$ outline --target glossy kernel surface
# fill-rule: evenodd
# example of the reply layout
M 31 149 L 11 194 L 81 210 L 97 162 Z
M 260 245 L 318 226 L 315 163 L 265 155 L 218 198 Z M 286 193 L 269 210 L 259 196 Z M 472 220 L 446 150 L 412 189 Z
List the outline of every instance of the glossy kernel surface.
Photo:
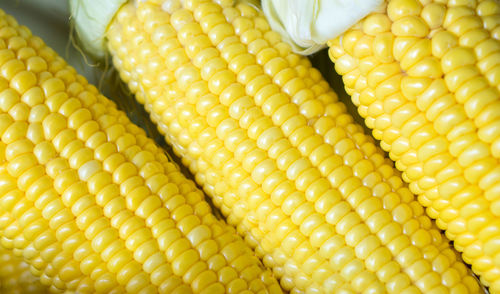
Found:
M 51 293 L 239 293 L 243 289 L 256 293 L 283 293 L 277 281 L 233 228 L 214 216 L 202 193 L 146 134 L 117 109 L 116 105 L 101 94 L 40 39 L 0 10 L 0 57 L 0 98 L 0 293 L 27 293 L 47 291 Z M 26 51 L 32 52 L 35 56 L 25 59 Z
M 329 42 L 329 54 L 338 73 L 342 75 L 346 89 L 373 134 L 401 172 L 411 191 L 416 194 L 429 215 L 454 243 L 455 247 L 492 293 L 500 293 L 500 248 L 495 242 L 497 236 L 491 232 L 499 232 L 500 164 L 500 84 L 500 40 L 499 35 L 500 5 L 499 1 L 442 1 L 388 0 L 377 13 L 371 14 L 341 36 Z M 375 32 L 369 28 L 388 26 L 388 21 L 392 31 Z M 361 52 L 358 47 L 371 48 L 371 52 Z M 374 40 L 368 45 L 367 40 Z
M 280 280 L 281 286 L 292 293 L 425 293 L 433 291 L 437 293 L 477 293 L 480 288 L 465 266 L 449 247 L 447 239 L 439 233 L 384 155 L 353 121 L 326 82 L 308 60 L 291 53 L 290 47 L 281 41 L 278 34 L 269 30 L 261 13 L 248 4 L 221 5 L 216 1 L 186 1 L 143 1 L 122 7 L 107 33 L 109 47 L 116 68 L 148 112 L 166 139 L 216 205 Z M 416 18 L 402 19 L 398 29 L 409 34 L 425 34 L 428 30 L 423 22 Z M 431 58 L 412 65 L 413 71 L 441 75 L 437 61 Z M 390 32 L 390 18 L 382 16 L 373 18 L 372 23 L 384 22 L 370 33 Z M 354 51 L 369 55 L 374 37 L 367 36 Z M 384 54 L 384 46 L 395 41 L 389 37 L 377 39 L 380 56 Z M 384 79 L 386 75 L 374 74 L 367 83 L 372 84 Z M 164 19 L 163 24 L 153 25 L 149 19 Z

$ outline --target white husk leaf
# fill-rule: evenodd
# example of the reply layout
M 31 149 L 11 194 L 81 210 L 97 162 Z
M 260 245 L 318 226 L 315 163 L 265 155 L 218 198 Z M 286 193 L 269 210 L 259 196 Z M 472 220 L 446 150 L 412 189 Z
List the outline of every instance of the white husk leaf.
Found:
M 84 47 L 85 51 L 97 57 L 104 57 L 107 50 L 105 36 L 107 28 L 116 13 L 121 6 L 127 2 L 127 0 L 70 0 L 70 5 L 71 15 L 73 19 L 78 37 Z
M 323 48 L 328 40 L 337 37 L 370 13 L 375 11 L 383 2 L 383 0 L 262 0 L 262 7 L 265 14 L 272 29 L 280 33 L 283 39 L 292 45 L 294 52 L 305 55 L 311 54 Z

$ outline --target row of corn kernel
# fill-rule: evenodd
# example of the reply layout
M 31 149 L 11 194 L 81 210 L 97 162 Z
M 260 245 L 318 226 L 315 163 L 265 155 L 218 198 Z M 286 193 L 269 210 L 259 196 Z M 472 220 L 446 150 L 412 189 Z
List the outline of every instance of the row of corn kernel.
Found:
M 189 121 L 191 126 L 193 126 L 193 121 L 205 125 L 204 119 L 200 121 L 193 113 L 189 113 L 185 116 L 187 120 L 183 121 L 182 125 L 178 124 L 178 127 L 171 125 L 167 127 L 171 134 L 176 135 L 185 138 L 190 138 L 186 131 L 189 127 L 188 123 Z M 133 31 L 141 29 L 135 26 L 133 21 L 120 14 L 118 15 L 119 19 L 122 19 L 122 25 L 128 24 L 123 30 L 125 31 L 123 38 L 127 38 L 130 40 L 134 40 L 125 34 L 128 31 Z M 214 202 L 220 206 L 222 206 L 223 210 L 226 214 L 231 211 L 230 207 L 224 206 L 222 198 L 214 198 Z M 141 45 L 136 47 L 136 50 L 141 50 L 142 53 L 146 52 L 148 52 L 149 46 L 141 42 Z M 210 175 L 207 175 L 207 177 L 214 176 L 214 174 L 217 178 L 218 171 L 215 169 L 211 169 Z M 124 54 L 122 56 L 133 56 L 132 52 L 119 52 Z M 205 182 L 205 178 L 200 176 L 198 180 L 202 183 Z M 213 157 L 213 153 L 203 153 L 208 157 Z M 292 280 L 287 285 L 289 288 L 293 287 Z M 305 276 L 303 280 L 307 282 L 310 277 Z M 154 60 L 154 57 L 147 56 L 148 60 Z M 271 231 L 267 227 L 266 232 L 268 233 Z M 186 133 L 183 135 L 179 134 L 179 132 Z M 209 181 L 215 185 L 215 181 Z M 201 166 L 208 164 L 201 163 Z M 242 211 L 241 214 L 245 214 L 245 211 Z M 152 48 L 149 52 L 154 52 Z M 178 95 L 179 99 L 183 96 Z M 245 196 L 246 192 L 245 195 L 240 195 L 239 197 Z M 263 233 L 258 235 L 265 235 Z M 130 41 L 131 44 L 134 41 Z M 144 74 L 148 74 L 146 71 Z M 164 93 L 162 91 L 158 93 Z M 182 111 L 178 112 L 182 114 Z M 188 156 L 183 158 L 189 158 Z M 207 158 L 209 162 L 211 160 Z M 192 165 L 195 167 L 198 165 Z M 230 217 L 229 220 L 233 220 Z M 142 54 L 138 52 L 136 53 Z
M 22 136 L 28 136 L 32 138 L 41 138 L 41 126 L 39 125 L 28 130 L 26 121 L 29 117 L 33 120 L 37 118 L 41 108 L 36 109 L 30 113 L 28 105 L 32 103 L 36 104 L 40 97 L 40 93 L 30 92 L 23 97 L 25 102 L 20 103 L 19 94 L 15 91 L 26 92 L 37 77 L 32 73 L 47 69 L 47 63 L 36 54 L 45 55 L 51 54 L 48 50 L 36 52 L 37 39 L 33 40 L 35 48 L 28 46 L 25 38 L 29 36 L 29 32 L 22 27 L 18 27 L 13 18 L 2 15 L 3 25 L 0 32 L 2 39 L 2 110 L 6 112 L 2 116 L 2 143 L 5 154 L 4 160 L 11 160 L 18 156 L 18 152 L 22 153 L 31 147 L 23 145 Z M 56 250 L 56 254 L 60 253 L 57 268 L 67 264 L 69 265 L 69 272 L 74 269 L 78 273 L 79 269 L 75 269 L 73 264 L 69 263 L 69 250 L 63 250 L 55 241 L 54 231 L 47 230 L 48 222 L 44 220 L 39 212 L 32 210 L 26 211 L 29 207 L 27 199 L 18 196 L 24 194 L 16 186 L 16 179 L 10 177 L 8 173 L 15 173 L 17 168 L 26 168 L 26 164 L 34 163 L 31 156 L 27 155 L 19 157 L 13 165 L 6 164 L 3 169 L 2 176 L 4 180 L 4 204 L 2 208 L 8 213 L 24 220 L 22 224 L 31 229 L 21 236 L 11 246 L 16 245 L 20 249 L 32 248 L 41 251 L 47 247 L 49 252 Z M 26 173 L 22 173 L 21 183 L 26 191 L 45 169 L 36 167 Z M 45 260 L 35 250 L 30 257 L 34 258 L 32 264 L 39 270 L 45 269 L 54 257 L 48 254 L 44 254 Z M 49 273 L 41 277 L 42 283 L 55 285 L 65 290 L 62 279 L 49 269 Z M 19 221 L 14 220 L 11 215 L 11 225 L 5 228 L 7 233 L 6 238 L 19 235 L 22 231 Z M 13 89 L 8 89 L 10 80 L 14 78 Z M 37 191 L 37 184 L 33 190 Z M 50 268 L 55 268 L 52 263 Z M 23 71 L 26 67 L 29 71 Z M 80 281 L 76 280 L 77 286 Z M 29 256 L 29 251 L 25 251 Z
M 381 191 L 389 189 L 393 192 L 398 191 L 402 185 L 401 177 L 399 172 L 391 167 L 392 163 L 388 158 L 383 159 L 383 152 L 373 144 L 372 137 L 364 136 L 362 126 L 354 124 L 351 117 L 347 115 L 337 115 L 345 111 L 345 105 L 341 103 L 330 104 L 326 107 L 327 101 L 336 101 L 337 99 L 317 99 L 314 101 L 323 104 L 316 107 L 325 107 L 325 110 L 316 112 L 316 116 L 308 117 L 308 123 L 314 126 L 317 133 L 327 137 L 327 132 L 331 131 L 330 136 L 334 133 L 337 139 L 329 139 L 333 142 L 338 141 L 342 138 L 348 137 L 354 140 L 356 147 L 362 147 L 365 155 L 364 158 L 370 160 L 376 170 L 372 172 L 373 166 L 366 162 L 355 162 L 359 165 L 359 169 L 355 172 L 368 174 L 373 173 L 371 177 L 380 178 L 385 182 L 391 186 L 385 188 Z M 254 18 L 256 23 L 259 19 L 255 14 L 255 10 L 248 9 L 241 12 L 241 16 L 234 18 L 233 23 L 235 30 L 240 36 L 245 31 L 238 27 L 237 22 L 242 19 L 244 22 L 251 22 Z M 267 48 L 267 54 L 269 55 L 268 51 L 273 50 L 288 61 L 290 66 L 294 65 L 297 56 L 282 47 L 278 50 L 271 48 Z M 280 82 L 275 79 L 272 81 L 278 85 L 283 84 L 282 91 L 291 95 L 298 92 L 297 87 L 293 85 L 294 80 L 292 79 L 288 82 Z M 312 77 L 311 81 L 319 82 L 317 81 L 325 82 L 312 66 L 309 65 Z M 269 35 L 274 32 L 267 32 L 265 36 L 267 40 L 273 44 L 277 44 L 280 39 L 275 37 L 270 40 Z M 493 3 L 484 4 L 492 1 L 486 1 L 477 8 L 483 10 L 483 14 L 487 12 L 484 7 L 491 7 Z M 373 189 L 375 184 L 380 185 L 376 181 L 370 180 L 363 183 Z M 414 197 L 403 197 L 403 201 L 416 205 Z M 292 96 L 292 101 L 302 108 L 301 101 L 310 101 L 305 99 L 300 99 L 295 100 Z M 424 223 L 430 222 L 426 216 L 423 216 L 419 219 Z M 259 29 L 264 33 L 266 28 L 259 22 Z M 325 91 L 318 92 L 317 88 L 313 89 L 317 95 L 325 93 Z M 266 63 L 256 55 L 257 59 L 259 63 Z M 235 8 L 228 8 L 223 11 L 227 15 L 226 10 L 230 11 Z M 289 88 L 295 89 L 295 92 L 290 93 Z M 488 12 L 494 15 L 496 10 Z M 336 95 L 330 90 L 329 95 Z M 383 197 L 382 193 L 379 195 L 375 194 L 375 196 Z M 301 70 L 297 69 L 298 72 L 304 72 L 304 69 Z M 335 128 L 336 124 L 342 128 Z M 245 42 L 245 38 L 242 38 L 242 42 Z M 380 170 L 381 174 L 375 174 Z M 265 73 L 272 77 L 269 72 Z M 299 74 L 300 78 L 305 76 Z M 423 214 L 421 209 L 419 215 Z M 284 70 L 279 74 L 283 75 Z M 257 40 L 256 43 L 263 40 Z M 327 84 L 326 88 L 329 89 Z
M 175 182 L 180 188 L 181 195 L 178 194 L 176 187 L 169 185 L 167 191 L 164 186 L 165 180 L 158 171 L 152 170 L 156 163 L 152 161 L 151 155 L 143 151 L 144 147 L 138 144 L 138 146 L 120 147 L 126 148 L 125 157 L 139 167 L 141 176 L 145 179 L 147 185 L 151 187 L 152 191 L 164 197 L 164 201 L 168 208 L 173 210 L 174 214 L 173 217 L 189 210 L 189 206 L 194 206 L 194 213 L 203 219 L 204 225 L 210 225 L 214 234 L 213 236 L 220 247 L 223 255 L 215 255 L 213 256 L 202 254 L 206 259 L 210 257 L 209 261 L 212 269 L 223 272 L 227 275 L 234 276 L 234 270 L 250 272 L 245 266 L 250 266 L 244 255 L 239 258 L 238 252 L 233 252 L 237 247 L 239 251 L 246 248 L 240 244 L 241 240 L 235 238 L 233 230 L 226 230 L 230 227 L 220 225 L 214 218 L 205 202 L 200 202 L 202 193 L 194 189 L 194 185 L 183 177 L 178 170 L 174 169 L 176 174 L 171 173 L 167 175 L 169 180 L 178 179 L 181 181 Z M 237 280 L 231 284 L 232 280 L 222 281 L 230 285 L 227 291 L 236 291 L 235 288 L 245 288 L 247 283 Z M 251 289 L 256 291 L 261 287 L 258 282 L 251 280 L 256 277 L 246 275 L 246 277 Z M 199 245 L 201 250 L 205 249 L 211 252 L 217 252 L 217 248 L 212 247 L 217 244 L 204 243 Z M 190 184 L 183 190 L 182 181 L 185 185 Z M 100 120 L 105 125 L 111 123 Z M 259 272 L 253 267 L 253 272 Z M 203 268 L 199 263 L 198 269 Z M 203 243 L 203 240 L 199 240 L 198 243 Z M 228 256 L 233 257 L 228 260 Z M 128 140 L 132 140 L 131 136 Z
M 19 188 L 27 197 L 17 197 L 18 202 L 9 203 L 15 207 L 19 205 L 35 207 L 26 212 L 22 210 L 17 213 L 16 208 L 12 212 L 15 219 L 28 220 L 20 230 L 39 224 L 38 230 L 24 236 L 29 240 L 34 241 L 35 249 L 57 253 L 61 251 L 58 242 L 64 242 L 60 258 L 41 253 L 45 277 L 51 278 L 58 270 L 65 275 L 54 281 L 46 280 L 47 284 L 53 283 L 58 289 L 65 289 L 64 281 L 71 288 L 86 292 L 82 287 L 89 287 L 92 292 L 93 285 L 75 287 L 72 282 L 74 278 L 79 279 L 83 275 L 80 269 L 94 277 L 97 291 L 107 291 L 117 285 L 98 255 L 93 252 L 90 242 L 110 222 L 103 218 L 93 223 L 102 214 L 97 207 L 92 205 L 91 196 L 84 197 L 87 191 L 86 184 L 78 181 L 78 174 L 70 169 L 67 162 L 61 157 L 54 158 L 57 152 L 69 156 L 79 150 L 82 143 L 76 139 L 76 135 L 67 129 L 61 114 L 49 113 L 58 110 L 64 114 L 75 112 L 68 125 L 79 128 L 79 135 L 89 137 L 94 133 L 95 122 L 86 124 L 89 114 L 88 110 L 82 110 L 80 102 L 75 98 L 69 98 L 67 94 L 62 92 L 66 85 L 59 78 L 50 78 L 48 72 L 42 73 L 46 80 L 36 87 L 36 70 L 21 72 L 14 77 L 4 76 L 13 79 L 23 74 L 34 76 L 34 81 L 26 80 L 13 88 L 2 90 L 3 107 L 8 114 L 2 116 L 4 124 L 3 143 L 7 144 L 6 149 L 8 163 L 7 170 L 15 187 L 16 177 L 21 177 L 25 184 Z M 15 110 L 29 105 L 33 110 L 26 112 Z M 12 46 L 14 37 L 10 37 L 9 42 L 10 50 L 16 50 L 16 46 Z M 96 226 L 91 234 L 85 231 L 91 224 Z M 88 266 L 83 268 L 74 262 L 73 251 L 76 260 Z M 4 64 L 2 68 L 18 60 L 12 59 Z M 77 217 L 77 223 L 68 222 L 73 217 Z M 112 257 L 116 251 L 110 251 L 108 259 Z M 72 158 L 73 163 L 79 159 L 77 155 Z M 112 240 L 114 234 L 110 234 L 108 241 Z M 13 105 L 11 109 L 6 109 L 9 105 Z M 99 240 L 107 237 L 103 234 Z M 9 211 L 10 206 L 3 206 Z M 113 249 L 120 249 L 116 244 Z M 88 236 L 82 235 L 84 230 Z M 17 43 L 23 43 L 17 38 Z M 46 56 L 52 52 L 46 51 Z M 21 244 L 25 249 L 27 244 Z M 140 268 L 138 264 L 131 265 Z M 88 278 L 84 284 L 89 283 Z
M 248 287 L 254 291 L 261 290 L 262 285 L 254 278 L 261 278 L 268 286 L 271 281 L 268 276 L 254 276 L 260 272 L 253 263 L 248 263 L 247 257 L 238 251 L 246 249 L 246 247 L 239 243 L 242 241 L 234 236 L 234 231 L 225 226 L 221 226 L 209 212 L 208 206 L 205 202 L 201 202 L 205 205 L 199 207 L 195 206 L 195 214 L 199 214 L 203 219 L 203 223 L 212 227 L 215 239 L 220 247 L 221 255 L 217 255 L 212 257 L 214 264 L 218 270 L 227 274 L 237 270 L 241 272 L 240 275 L 246 278 L 246 283 L 238 280 L 232 283 L 242 288 Z M 194 197 L 200 201 L 201 192 L 194 193 L 189 191 L 184 191 L 186 196 L 180 197 L 172 197 L 171 201 L 166 201 L 167 206 L 173 210 L 178 209 L 182 211 L 182 208 L 187 209 L 188 206 L 183 203 Z M 152 168 L 145 162 L 139 163 L 141 160 L 148 159 L 146 154 L 138 148 L 131 152 L 127 152 L 126 155 L 131 161 L 144 168 Z M 157 187 L 162 187 L 157 181 L 161 179 L 152 177 L 150 181 L 146 181 L 148 186 Z M 188 182 L 177 170 L 178 178 Z M 189 188 L 193 189 L 194 187 L 191 182 Z M 198 208 L 202 208 L 200 212 L 196 211 Z M 169 180 L 173 176 L 169 174 Z M 137 156 L 133 153 L 137 151 Z M 223 282 L 229 283 L 231 280 Z
M 146 71 L 147 67 L 146 63 L 140 64 L 131 64 L 137 69 L 137 73 L 128 74 L 124 74 L 124 76 L 131 76 L 136 74 L 142 78 L 146 81 L 142 84 L 146 85 L 151 84 L 151 78 L 157 76 L 154 71 L 149 73 Z M 144 39 L 141 39 L 140 50 L 137 51 L 135 56 L 142 54 L 144 54 L 143 57 L 147 57 L 148 60 L 153 60 L 157 57 L 147 56 L 147 54 L 156 51 L 145 43 Z M 186 121 L 184 124 L 179 124 L 171 126 L 169 130 L 170 136 L 175 137 L 180 135 L 183 129 L 182 128 L 183 126 L 186 130 L 189 126 Z M 123 39 L 132 39 L 134 34 L 139 30 L 135 27 L 131 26 L 125 31 Z M 117 49 L 118 54 L 122 57 L 129 56 L 134 56 L 133 52 L 126 52 L 124 48 Z M 172 111 L 169 115 L 164 113 L 164 117 L 170 116 L 170 120 L 174 119 L 173 116 L 174 111 L 182 115 L 183 112 L 181 108 L 177 107 L 176 109 L 172 109 Z M 192 111 L 185 110 L 184 112 L 186 113 L 185 118 L 189 118 L 193 121 L 194 115 Z M 207 157 L 207 161 L 211 161 L 211 157 L 212 159 L 214 154 L 215 149 L 210 152 L 205 153 Z M 181 60 L 183 58 L 178 55 L 172 55 L 169 60 L 174 60 L 172 61 Z M 153 97 L 161 97 L 158 93 L 162 93 L 160 89 L 152 89 L 156 96 Z M 183 96 L 179 94 L 175 95 L 169 95 L 169 99 L 176 99 Z M 167 66 L 170 64 L 172 68 L 178 67 L 180 64 L 168 63 L 167 62 Z M 127 59 L 125 62 L 115 61 L 119 64 L 124 64 L 129 62 Z M 188 85 L 184 84 L 179 88 L 187 88 Z M 176 106 L 180 106 L 180 101 L 176 101 Z M 170 86 L 169 91 L 174 91 L 174 88 Z M 165 19 L 169 16 L 160 18 L 159 16 L 157 19 Z M 189 36 L 190 32 L 185 31 L 185 34 Z M 188 138 L 181 134 L 180 138 Z M 127 23 L 124 18 L 122 23 Z M 151 27 L 146 24 L 146 29 Z M 222 46 L 220 46 L 222 52 L 224 50 Z M 187 44 L 194 44 L 192 41 Z M 148 91 L 150 89 L 144 89 L 144 91 Z M 161 74 L 166 75 L 163 71 Z M 180 32 L 180 34 L 184 34 L 184 32 Z M 137 81 L 133 82 L 137 85 Z M 159 103 L 166 103 L 163 101 Z M 179 22 L 182 23 L 183 19 Z M 159 107 L 165 106 L 164 104 Z M 216 145 L 213 146 L 217 149 Z M 131 33 L 128 36 L 127 33 Z M 116 41 L 120 43 L 120 40 Z M 161 54 L 161 48 L 159 48 Z M 141 97 L 142 100 L 145 97 Z M 181 149 L 187 149 L 186 147 Z M 216 162 L 215 165 L 219 165 Z M 177 91 L 180 89 L 175 89 Z M 150 11 L 147 15 L 149 15 Z M 167 59 L 170 57 L 166 57 Z M 130 42 L 133 43 L 134 41 Z M 155 103 L 156 101 L 152 102 Z M 135 60 L 140 61 L 141 60 Z M 129 20 L 131 19 L 126 19 Z M 164 41 L 166 40 L 161 40 Z M 173 44 L 168 44 L 171 45 Z M 171 49 L 173 48 L 168 48 Z M 193 81 L 188 81 L 191 82 Z M 173 93 L 168 93 L 171 94 Z
M 399 175 L 387 162 L 388 159 L 384 160 L 382 151 L 374 146 L 372 138 L 362 134 L 362 128 L 358 125 L 352 123 L 352 119 L 348 116 L 342 116 L 338 119 L 334 120 L 329 117 L 324 117 L 324 110 L 317 112 L 316 117 L 312 117 L 307 121 L 314 126 L 318 116 L 322 116 L 317 126 L 320 126 L 314 130 L 325 137 L 327 131 L 330 131 L 337 123 L 344 128 L 343 129 L 337 128 L 334 133 L 339 137 L 339 132 L 344 137 L 348 136 L 353 139 L 354 139 L 357 147 L 363 146 L 363 150 L 366 155 L 364 157 L 372 162 L 375 167 L 375 171 L 381 170 L 385 170 L 385 176 L 381 178 L 385 182 L 386 177 L 390 179 L 387 181 L 391 186 L 393 192 L 401 187 L 402 183 Z M 246 11 L 248 15 L 238 17 L 233 20 L 233 25 L 235 28 L 235 32 L 240 33 L 244 31 L 237 27 L 239 23 L 237 22 L 243 19 L 243 23 L 252 21 L 252 17 L 256 18 L 257 17 L 247 10 L 241 13 L 244 15 Z M 344 104 L 338 103 L 333 108 L 331 103 L 326 114 L 332 117 L 336 117 L 336 114 L 345 110 Z M 289 50 L 282 50 L 278 51 L 273 48 L 267 48 L 268 51 L 273 50 L 279 52 L 282 57 L 287 59 L 292 67 L 295 60 L 296 55 L 290 54 Z M 372 165 L 365 161 L 363 162 L 357 162 L 359 169 L 354 172 L 358 173 L 363 172 L 369 173 L 373 170 Z M 300 79 L 291 80 L 284 85 L 283 90 L 285 93 L 292 94 L 288 89 L 295 89 L 295 93 L 299 92 L 294 84 L 295 80 L 300 83 Z M 379 184 L 375 181 L 363 182 L 371 188 L 373 188 L 375 184 Z M 301 106 L 303 102 L 311 100 L 300 99 L 292 100 Z M 413 197 L 404 197 L 402 201 L 414 202 Z M 425 223 L 429 223 L 429 220 L 424 216 L 420 219 Z M 314 80 L 318 81 L 319 74 L 317 75 L 313 75 Z M 325 100 L 318 99 L 313 102 L 321 103 Z M 229 15 L 225 12 L 235 8 L 229 8 L 224 10 L 225 15 Z M 324 93 L 324 91 L 318 93 L 317 87 L 314 93 L 319 94 Z M 256 57 L 261 64 L 265 61 L 259 60 L 259 56 Z M 278 42 L 274 39 L 271 43 L 275 44 Z M 280 84 L 279 81 L 274 80 L 275 83 Z M 256 44 L 263 40 L 257 40 Z M 380 176 L 376 174 L 376 178 L 380 178 Z M 393 175 L 388 174 L 386 172 L 393 173 Z M 310 70 L 315 70 L 311 66 Z M 334 94 L 331 90 L 329 94 Z M 346 135 L 344 130 L 348 130 Z M 268 32 L 269 36 L 272 32 Z M 304 61 L 308 59 L 300 59 Z M 326 83 L 322 79 L 321 82 Z M 297 72 L 304 72 L 303 70 Z M 322 106 L 320 103 L 318 107 Z
M 301 94 L 308 91 L 310 87 L 306 82 L 306 87 L 300 85 L 301 79 L 296 78 L 290 80 L 285 83 L 274 80 L 272 81 L 278 85 L 283 84 L 282 91 L 292 96 L 292 101 L 300 107 L 302 112 L 307 116 L 309 124 L 315 127 L 315 131 L 322 136 L 329 136 L 328 140 L 333 142 L 338 141 L 345 137 L 353 139 L 357 147 L 362 147 L 364 152 L 364 162 L 358 161 L 354 163 L 359 165 L 360 169 L 354 172 L 358 173 L 362 170 L 367 174 L 373 171 L 376 175 L 379 171 L 383 171 L 382 181 L 387 182 L 391 187 L 391 191 L 395 192 L 401 187 L 402 183 L 399 173 L 391 167 L 390 159 L 383 158 L 383 152 L 374 146 L 372 138 L 362 134 L 363 131 L 361 126 L 353 123 L 352 118 L 348 115 L 337 115 L 345 111 L 345 105 L 341 103 L 329 103 L 337 100 L 333 91 L 326 86 L 326 90 L 322 89 L 312 88 L 315 95 L 320 95 L 320 98 L 312 100 L 312 98 L 304 99 L 303 96 L 312 96 L 313 94 Z M 278 53 L 284 58 L 288 60 L 290 66 L 294 66 L 296 55 L 292 54 L 288 51 L 284 50 L 279 51 L 273 48 L 268 48 L 267 51 L 275 51 L 274 56 Z M 317 104 L 318 111 L 313 111 L 314 115 L 309 115 L 305 110 L 313 108 L 305 105 L 306 101 Z M 234 19 L 233 24 L 242 18 L 246 21 L 251 21 L 251 14 L 247 17 L 241 17 Z M 311 74 L 313 78 L 311 81 L 317 81 L 321 74 Z M 414 202 L 415 200 L 406 196 L 403 200 L 410 202 Z M 265 61 L 256 56 L 259 63 L 267 63 Z M 235 24 L 235 32 L 241 32 L 244 30 L 238 29 Z M 326 83 L 323 79 L 319 84 Z M 311 71 L 316 70 L 309 66 Z M 370 160 L 372 164 L 365 161 Z M 269 41 L 273 44 L 277 42 Z M 335 139 L 331 138 L 335 134 Z M 380 174 L 375 176 L 380 178 Z M 373 184 L 368 187 L 373 188 Z M 289 90 L 293 88 L 293 92 Z
M 209 226 L 199 225 L 199 218 L 185 202 L 191 200 L 177 193 L 154 159 L 154 154 L 144 149 L 152 142 L 136 142 L 136 138 L 126 131 L 124 116 L 114 117 L 102 98 L 93 87 L 82 88 L 63 61 L 57 60 L 56 69 L 52 68 L 55 78 L 48 72 L 40 72 L 40 87 L 29 87 L 32 81 L 20 81 L 16 89 L 22 95 L 17 97 L 10 90 L 6 107 L 11 102 L 26 103 L 36 109 L 32 117 L 25 117 L 27 113 L 9 109 L 4 110 L 20 123 L 12 123 L 10 118 L 4 116 L 7 129 L 4 133 L 6 142 L 22 146 L 20 155 L 14 152 L 12 161 L 17 160 L 26 165 L 12 165 L 9 172 L 16 176 L 22 173 L 32 181 L 36 179 L 35 175 L 45 180 L 51 178 L 63 202 L 77 218 L 78 228 L 71 227 L 67 211 L 58 200 L 45 197 L 46 191 L 36 191 L 28 198 L 42 206 L 50 207 L 44 216 L 58 233 L 61 227 L 67 224 L 66 233 L 77 232 L 68 239 L 61 237 L 59 239 L 78 247 L 75 252 L 75 259 L 83 259 L 84 268 L 99 276 L 107 267 L 98 266 L 99 256 L 91 251 L 99 251 L 108 268 L 117 274 L 120 284 L 127 284 L 127 291 L 156 291 L 148 280 L 165 293 L 182 284 L 182 280 L 172 275 L 172 271 L 191 282 L 195 292 L 221 290 L 221 283 L 227 283 L 229 291 L 248 287 L 255 291 L 263 290 L 268 286 L 277 291 L 270 276 L 262 275 L 256 259 L 249 257 L 250 251 L 243 246 L 232 230 L 228 230 L 208 216 L 202 221 Z M 208 272 L 206 263 L 200 262 L 191 267 L 196 260 L 189 242 L 200 243 L 197 248 L 205 259 L 214 257 L 207 262 L 212 269 Z M 34 152 L 40 164 L 47 164 L 47 176 L 35 165 L 18 157 Z M 158 251 L 150 234 L 155 234 L 173 266 L 172 270 Z M 84 230 L 87 238 L 92 241 L 91 247 L 84 244 L 78 229 Z M 215 233 L 214 240 L 204 242 L 210 229 Z M 50 63 L 53 52 L 46 50 L 43 55 Z M 101 282 L 107 283 L 108 291 L 114 283 L 103 278 Z M 235 269 L 249 284 L 235 277 Z M 41 132 L 30 136 L 30 128 Z M 133 252 L 133 261 L 130 257 L 125 247 Z M 38 104 L 42 98 L 46 98 L 46 105 Z M 176 290 L 188 290 L 184 284 Z M 152 232 L 146 231 L 145 226 L 152 227 Z M 176 223 L 169 219 L 169 214 L 168 209 Z M 17 72 L 12 71 L 13 79 L 17 77 Z M 215 255 L 220 244 L 221 253 Z M 40 220 L 41 216 L 36 215 L 35 220 Z M 165 210 L 160 208 L 162 204 L 166 205 Z M 24 189 L 29 193 L 31 186 Z M 23 139 L 28 132 L 28 140 Z M 164 280 L 170 275 L 172 279 Z M 135 209 L 136 215 L 131 214 Z
M 419 194 L 421 203 L 431 207 L 427 210 L 432 217 L 437 217 L 440 228 L 448 228 L 447 235 L 456 241 L 455 246 L 464 253 L 464 259 L 469 262 L 481 256 L 473 269 L 491 281 L 496 280 L 497 270 L 492 258 L 496 250 L 487 243 L 493 236 L 486 231 L 498 230 L 497 224 L 493 222 L 496 209 L 499 183 L 494 180 L 498 173 L 495 161 L 487 157 L 495 156 L 496 125 L 495 112 L 499 105 L 497 78 L 500 68 L 495 62 L 488 62 L 498 54 L 499 42 L 489 38 L 496 31 L 489 25 L 483 26 L 480 15 L 484 15 L 484 7 L 498 4 L 488 2 L 448 3 L 431 2 L 422 4 L 415 1 L 389 1 L 386 12 L 373 14 L 341 38 L 330 42 L 330 54 L 336 62 L 336 69 L 343 75 L 346 87 L 369 127 L 374 128 L 374 136 L 382 140 L 381 144 L 396 161 L 396 166 L 404 171 L 403 176 L 410 184 L 413 192 Z M 482 254 L 483 246 L 488 246 L 488 253 Z M 453 202 L 442 198 L 449 197 Z
M 277 74 L 279 74 L 281 74 L 277 72 L 279 71 L 274 72 Z M 221 50 L 223 50 L 222 48 Z M 222 54 L 224 54 L 223 52 Z M 240 57 L 239 55 L 238 57 Z

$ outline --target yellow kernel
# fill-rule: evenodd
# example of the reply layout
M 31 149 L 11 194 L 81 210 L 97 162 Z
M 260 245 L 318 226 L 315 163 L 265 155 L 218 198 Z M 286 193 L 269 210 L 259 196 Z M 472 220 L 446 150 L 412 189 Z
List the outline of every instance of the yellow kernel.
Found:
M 392 33 L 383 33 L 381 34 L 377 34 L 373 42 L 373 46 L 372 50 L 375 57 L 381 62 L 388 63 L 393 61 L 394 57 L 392 52 L 394 37 Z
M 11 81 L 10 84 L 11 87 L 21 94 L 25 93 L 26 91 L 35 86 L 37 82 L 37 78 L 34 73 L 33 73 L 29 71 L 21 71 L 14 76 Z
M 376 36 L 381 33 L 388 32 L 391 30 L 391 21 L 387 15 L 383 14 L 372 14 L 363 20 L 363 30 L 366 34 L 374 36 Z M 395 2 L 394 0 L 390 3 Z
M 446 8 L 443 4 L 437 3 L 431 3 L 429 4 L 424 6 L 421 12 L 421 16 L 425 21 L 429 27 L 431 29 L 435 29 L 441 26 L 443 22 L 446 12 Z
M 6 62 L 0 67 L 0 71 L 2 75 L 5 79 L 9 80 L 13 79 L 14 76 L 25 69 L 24 63 L 21 61 L 17 59 L 13 59 Z
M 398 20 L 406 16 L 415 16 L 419 15 L 422 8 L 420 3 L 415 0 L 394 0 L 389 3 L 387 10 L 388 16 L 394 21 Z
M 457 47 L 448 51 L 442 58 L 441 63 L 443 71 L 447 73 L 466 65 L 472 65 L 476 63 L 476 59 L 474 53 L 471 49 L 461 47 Z
M 31 72 L 38 73 L 42 72 L 47 70 L 47 64 L 45 60 L 39 56 L 34 56 L 29 58 L 28 58 L 26 62 L 26 69 Z
M 396 36 L 409 37 L 421 37 L 419 38 L 426 37 L 429 33 L 429 28 L 425 22 L 418 16 L 406 16 L 396 21 L 392 25 L 392 31 Z

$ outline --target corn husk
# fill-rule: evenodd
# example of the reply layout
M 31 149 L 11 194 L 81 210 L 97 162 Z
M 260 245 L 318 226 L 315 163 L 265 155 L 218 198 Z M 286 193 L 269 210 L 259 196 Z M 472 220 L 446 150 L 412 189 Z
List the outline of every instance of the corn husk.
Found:
M 262 0 L 262 8 L 273 30 L 279 32 L 284 40 L 288 42 L 296 53 L 304 55 L 308 55 L 316 52 L 322 49 L 328 40 L 335 38 L 370 13 L 376 10 L 383 2 L 383 0 Z
M 108 26 L 121 6 L 127 2 L 127 0 L 69 0 L 71 13 L 75 26 L 76 32 L 83 48 L 86 52 L 98 58 L 103 58 L 107 52 L 105 34 Z

